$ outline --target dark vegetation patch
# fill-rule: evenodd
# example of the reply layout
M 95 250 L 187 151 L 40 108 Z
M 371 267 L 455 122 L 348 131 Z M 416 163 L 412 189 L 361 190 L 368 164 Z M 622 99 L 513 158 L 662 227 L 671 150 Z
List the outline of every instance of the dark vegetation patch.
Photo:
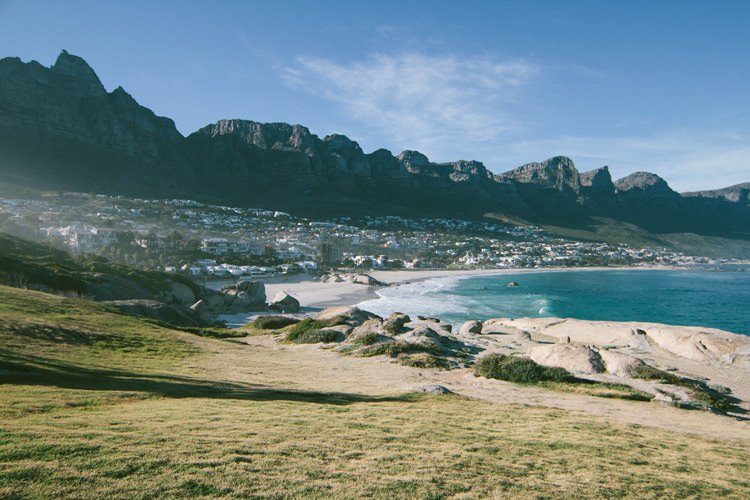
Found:
M 164 325 L 176 329 L 177 329 L 203 337 L 218 339 L 242 338 L 247 336 L 247 332 L 237 329 L 214 327 L 175 327 L 171 325 Z
M 441 354 L 443 350 L 440 346 L 433 342 L 411 343 L 400 341 L 381 343 L 365 347 L 357 352 L 357 356 L 368 357 L 382 355 L 393 357 L 397 357 L 402 354 L 415 353 L 426 353 Z
M 324 343 L 337 342 L 343 339 L 343 334 L 337 331 L 321 329 L 312 329 L 304 331 L 295 337 L 291 342 L 298 343 Z
M 448 368 L 449 364 L 446 359 L 429 353 L 402 353 L 397 357 L 397 361 L 404 366 L 419 368 Z
M 578 380 L 565 369 L 540 365 L 528 358 L 517 357 L 500 354 L 491 354 L 480 359 L 475 366 L 475 373 L 480 376 L 517 383 L 536 383 L 545 381 L 562 382 L 573 382 Z
M 260 316 L 251 323 L 254 328 L 265 330 L 271 330 L 280 329 L 300 322 L 300 320 L 295 318 L 283 316 Z
M 724 413 L 736 409 L 736 404 L 739 400 L 733 397 L 726 391 L 707 386 L 704 382 L 680 377 L 675 375 L 650 366 L 644 366 L 636 369 L 633 377 L 658 381 L 664 383 L 684 387 L 692 391 L 692 395 L 694 401 L 676 403 L 677 406 L 688 409 L 716 410 Z
M 44 244 L 32 242 L 0 232 L 0 284 L 21 288 L 80 296 L 95 295 L 96 288 L 103 280 L 107 280 L 140 288 L 152 294 L 156 294 L 169 288 L 170 283 L 180 283 L 190 288 L 196 296 L 202 295 L 202 288 L 190 279 L 179 275 L 156 271 L 146 271 L 111 262 L 104 258 L 92 255 L 73 256 L 66 251 Z
M 342 317 L 338 317 L 325 321 L 315 320 L 311 318 L 307 318 L 293 325 L 289 331 L 286 338 L 287 341 L 297 343 L 312 343 L 307 341 L 299 341 L 298 338 L 305 338 L 310 339 L 315 337 L 315 335 L 305 335 L 309 332 L 319 330 L 328 327 L 341 325 L 346 323 L 346 318 Z
M 366 332 L 368 333 L 359 334 L 354 337 L 350 337 L 349 342 L 355 345 L 367 346 L 375 344 L 380 342 L 384 340 L 388 340 L 389 338 L 385 336 L 379 334 L 375 332 Z

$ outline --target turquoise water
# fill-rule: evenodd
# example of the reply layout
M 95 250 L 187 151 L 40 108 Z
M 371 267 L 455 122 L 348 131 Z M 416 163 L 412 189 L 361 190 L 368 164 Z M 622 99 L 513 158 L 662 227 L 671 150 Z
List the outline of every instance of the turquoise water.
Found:
M 361 307 L 382 315 L 398 310 L 408 314 L 436 316 L 447 322 L 457 324 L 469 319 L 487 319 L 493 317 L 535 317 L 552 316 L 594 320 L 637 321 L 712 327 L 750 335 L 750 272 L 741 269 L 658 271 L 650 270 L 570 271 L 481 276 L 461 278 L 439 278 L 381 290 L 379 299 L 362 303 Z M 519 287 L 506 287 L 509 281 L 519 282 Z

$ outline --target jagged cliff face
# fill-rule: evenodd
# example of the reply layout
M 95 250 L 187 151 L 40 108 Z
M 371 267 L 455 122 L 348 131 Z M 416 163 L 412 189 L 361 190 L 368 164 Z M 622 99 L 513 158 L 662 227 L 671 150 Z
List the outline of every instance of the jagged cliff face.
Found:
M 184 140 L 170 119 L 159 117 L 140 105 L 120 87 L 108 94 L 94 72 L 83 59 L 63 51 L 50 69 L 35 62 L 26 64 L 15 58 L 0 59 L 0 153 L 6 175 L 23 178 L 31 174 L 40 184 L 55 187 L 94 189 L 112 192 L 111 185 L 116 183 L 123 192 L 148 191 L 149 183 L 138 175 L 175 170 L 183 160 L 182 147 Z M 152 191 L 158 191 L 165 179 L 159 179 Z
M 286 210 L 305 215 L 387 214 L 474 217 L 490 213 L 506 215 L 542 224 L 580 226 L 589 224 L 592 217 L 606 217 L 631 222 L 656 232 L 685 231 L 732 234 L 750 238 L 750 184 L 709 192 L 678 195 L 657 175 L 639 172 L 613 183 L 607 167 L 579 174 L 570 158 L 560 156 L 538 163 L 530 163 L 495 176 L 479 161 L 433 163 L 421 152 L 406 150 L 395 156 L 383 148 L 366 155 L 355 141 L 337 133 L 321 139 L 303 126 L 280 123 L 260 123 L 244 120 L 222 120 L 183 138 L 170 119 L 159 117 L 138 103 L 120 87 L 108 93 L 86 61 L 63 51 L 51 68 L 10 58 L 0 60 L 0 173 L 4 178 L 26 185 L 147 196 L 181 196 L 208 202 Z

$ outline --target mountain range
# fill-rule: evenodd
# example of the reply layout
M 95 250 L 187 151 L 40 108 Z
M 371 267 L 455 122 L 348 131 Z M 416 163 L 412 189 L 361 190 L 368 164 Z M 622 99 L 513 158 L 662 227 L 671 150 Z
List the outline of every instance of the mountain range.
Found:
M 750 241 L 750 182 L 718 190 L 679 194 L 670 188 L 666 181 L 653 173 L 637 172 L 614 182 L 607 167 L 580 173 L 568 157 L 560 156 L 495 175 L 479 161 L 432 162 L 420 152 L 406 150 L 396 155 L 383 148 L 366 154 L 356 142 L 343 135 L 335 134 L 320 138 L 304 126 L 233 119 L 210 124 L 185 137 L 170 118 L 159 117 L 119 87 L 108 93 L 92 68 L 81 58 L 63 50 L 52 67 L 11 57 L 0 59 L 0 173 L 7 182 L 26 187 L 118 194 L 141 197 L 178 197 L 225 205 L 283 210 L 302 216 L 367 215 L 442 216 L 469 218 L 490 217 L 578 231 L 614 224 L 653 234 L 685 233 Z

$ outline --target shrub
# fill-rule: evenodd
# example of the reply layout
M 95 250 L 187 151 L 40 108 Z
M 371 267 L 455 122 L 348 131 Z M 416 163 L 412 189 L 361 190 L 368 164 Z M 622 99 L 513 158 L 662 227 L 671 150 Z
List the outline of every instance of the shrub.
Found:
M 475 373 L 480 376 L 518 383 L 535 383 L 543 381 L 571 382 L 577 380 L 569 372 L 561 368 L 546 367 L 538 364 L 528 358 L 516 357 L 499 354 L 491 354 L 480 359 L 475 366 Z
M 293 339 L 288 339 L 295 343 L 319 343 L 323 342 L 326 343 L 339 341 L 341 336 L 340 332 L 337 332 L 332 330 L 312 329 L 308 329 L 299 334 Z
M 401 365 L 419 368 L 447 368 L 448 364 L 445 359 L 439 357 L 429 353 L 412 353 L 410 354 L 400 354 L 397 359 L 397 360 Z
M 326 327 L 337 326 L 345 323 L 345 317 L 337 317 L 330 320 L 324 321 L 320 321 L 310 318 L 306 318 L 298 322 L 292 327 L 287 336 L 287 340 L 290 341 L 295 342 L 298 337 L 312 330 L 319 330 Z
M 252 326 L 258 329 L 269 330 L 280 329 L 293 324 L 299 323 L 301 321 L 295 318 L 281 316 L 259 316 L 252 324 Z
M 633 374 L 633 378 L 638 378 L 650 380 L 656 380 L 670 384 L 684 386 L 688 386 L 685 380 L 675 375 L 658 369 L 648 365 L 636 367 Z
M 366 332 L 358 335 L 354 337 L 350 337 L 349 342 L 352 344 L 366 346 L 372 345 L 378 343 L 381 339 L 386 338 L 375 332 Z
M 381 343 L 367 347 L 358 352 L 358 356 L 368 357 L 380 355 L 386 355 L 392 357 L 398 357 L 400 354 L 409 353 L 429 352 L 438 353 L 442 350 L 438 345 L 431 342 L 427 343 L 409 343 L 401 341 Z

